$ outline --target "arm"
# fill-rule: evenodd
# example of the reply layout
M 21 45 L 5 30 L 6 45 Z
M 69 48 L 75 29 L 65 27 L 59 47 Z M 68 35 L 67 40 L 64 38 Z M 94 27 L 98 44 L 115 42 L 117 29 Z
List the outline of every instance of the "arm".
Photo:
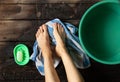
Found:
M 60 82 L 59 78 L 53 64 L 52 54 L 50 50 L 50 52 L 46 51 L 49 53 L 42 53 L 47 55 L 44 55 L 44 60 L 45 74 L 45 81 L 48 82 Z
M 64 54 L 61 56 L 61 57 L 65 68 L 68 80 L 68 82 L 84 82 L 84 79 L 83 78 L 75 66 L 72 60 L 67 51 L 66 51 L 62 53 Z M 74 76 L 74 77 L 73 78 L 73 76 Z
M 47 30 L 47 26 L 46 25 L 42 25 L 42 27 L 41 25 L 36 34 L 36 38 L 38 42 L 38 44 L 41 49 L 43 58 L 44 58 L 44 63 L 45 77 L 45 81 L 48 82 L 60 82 L 60 81 L 58 77 L 57 73 L 54 67 L 52 57 L 52 49 L 51 48 L 49 35 Z
M 84 82 L 84 80 L 80 73 L 79 73 L 77 69 L 74 65 L 72 60 L 67 51 L 65 43 L 65 39 L 66 35 L 64 29 L 60 24 L 57 23 L 53 24 L 53 30 L 54 28 L 53 33 L 56 40 L 57 44 L 55 48 L 56 52 L 59 57 L 61 57 L 62 60 L 65 68 L 68 80 L 68 82 Z

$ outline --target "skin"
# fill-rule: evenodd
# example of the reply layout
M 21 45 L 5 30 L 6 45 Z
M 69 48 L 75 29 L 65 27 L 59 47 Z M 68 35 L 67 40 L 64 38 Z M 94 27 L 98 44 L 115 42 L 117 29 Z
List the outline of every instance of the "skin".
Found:
M 44 60 L 45 75 L 45 81 L 48 82 L 60 82 L 60 80 L 54 67 L 52 57 L 52 53 L 53 55 L 52 50 L 50 44 L 50 39 L 48 34 L 46 25 L 42 25 L 38 30 L 36 34 L 36 38 L 38 42 L 38 44 L 41 49 Z
M 60 24 L 56 23 L 54 24 L 53 25 L 53 33 L 57 43 L 54 49 L 54 53 L 56 53 L 56 55 L 60 57 L 62 60 L 66 71 L 68 82 L 84 82 L 84 80 L 80 73 L 79 73 L 77 69 L 72 61 L 71 57 L 70 57 L 65 44 L 65 38 L 66 36 L 63 28 Z M 49 35 L 47 30 L 47 26 L 45 24 L 41 26 L 40 27 L 38 30 L 36 34 L 36 38 L 38 42 L 38 44 L 42 51 L 43 59 L 44 57 L 45 77 L 45 81 L 48 82 L 60 82 L 60 80 L 54 67 L 52 57 L 53 54 L 51 45 L 50 44 L 50 40 Z

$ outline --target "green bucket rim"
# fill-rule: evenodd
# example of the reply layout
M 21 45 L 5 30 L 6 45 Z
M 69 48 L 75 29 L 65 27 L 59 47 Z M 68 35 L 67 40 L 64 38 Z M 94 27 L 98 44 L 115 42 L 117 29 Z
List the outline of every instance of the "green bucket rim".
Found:
M 13 51 L 14 55 L 14 59 L 17 64 L 20 65 L 26 65 L 29 61 L 30 58 L 29 53 L 28 47 L 24 44 L 19 44 L 17 45 L 16 45 Z M 22 62 L 17 61 L 17 56 L 16 56 L 18 51 L 21 51 L 21 48 L 24 53 L 23 56 L 24 57 Z
M 120 64 L 120 61 L 116 61 L 112 62 L 114 61 L 110 62 L 109 60 L 109 62 L 104 60 L 99 59 L 94 56 L 92 56 L 92 54 L 85 48 L 84 43 L 82 40 L 82 38 L 79 37 L 83 37 L 81 35 L 81 33 L 82 25 L 85 18 L 90 11 L 98 6 L 103 5 L 101 4 L 112 3 L 120 4 L 120 3 L 119 3 L 116 1 L 109 1 L 106 0 L 98 2 L 89 8 L 87 10 L 83 15 L 79 23 L 79 32 L 78 32 L 80 43 L 80 44 L 87 55 L 91 58 L 100 63 L 105 64 L 111 65 Z

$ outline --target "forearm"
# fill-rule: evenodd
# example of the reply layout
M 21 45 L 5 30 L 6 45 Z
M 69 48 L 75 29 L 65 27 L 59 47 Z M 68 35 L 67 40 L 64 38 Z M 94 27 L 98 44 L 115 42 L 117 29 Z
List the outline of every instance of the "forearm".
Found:
M 65 68 L 68 80 L 68 82 L 84 82 L 84 79 L 83 78 L 75 66 L 71 58 L 68 53 L 69 52 L 65 52 L 63 56 L 61 57 Z
M 48 57 L 44 57 L 44 61 L 45 73 L 45 81 L 48 82 L 60 82 L 59 78 L 53 64 L 53 61 L 51 56 L 46 56 Z

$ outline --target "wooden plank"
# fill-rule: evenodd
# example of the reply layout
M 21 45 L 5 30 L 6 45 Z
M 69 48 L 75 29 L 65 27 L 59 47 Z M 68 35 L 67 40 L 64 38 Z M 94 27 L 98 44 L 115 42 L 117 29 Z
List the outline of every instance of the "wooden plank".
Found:
M 5 60 L 6 56 L 8 58 L 13 58 L 12 52 L 15 45 L 20 42 L 25 43 L 31 47 L 31 51 L 32 50 L 32 46 L 35 40 L 35 34 L 39 26 L 48 21 L 50 20 L 40 20 L 39 22 L 38 20 L 38 25 L 34 26 L 34 23 L 32 26 L 31 23 L 30 24 L 29 26 L 29 22 L 32 22 L 33 21 L 1 21 L 5 23 L 1 23 L 0 26 L 1 24 L 0 29 L 0 52 L 1 50 L 0 57 L 1 59 L 0 60 Z M 78 26 L 79 22 L 79 20 L 63 20 L 61 21 L 68 22 L 77 26 Z M 7 50 L 6 52 L 2 52 L 5 50 Z M 1 54 L 5 54 L 4 56 Z M 2 25 L 3 24 L 5 25 Z
M 8 65 L 5 67 L 1 69 L 0 70 L 0 80 L 9 81 L 9 82 L 12 81 L 13 81 L 13 82 L 18 80 L 24 82 L 30 81 L 28 82 L 33 82 L 34 79 L 34 82 L 38 81 L 43 82 L 45 82 L 45 78 L 39 74 L 38 70 L 36 68 L 35 64 L 31 61 L 30 60 L 29 64 L 28 64 L 25 66 L 18 66 L 18 65 L 14 63 L 10 65 Z M 65 72 L 65 70 L 63 64 L 60 64 L 56 69 L 61 81 L 62 82 L 67 82 L 67 78 Z
M 37 27 L 36 28 L 37 24 L 37 21 L 33 20 L 35 21 L 30 20 L 32 21 L 26 21 L 22 20 L 24 21 L 20 20 L 22 21 L 0 21 L 0 41 L 20 41 L 18 40 L 25 41 L 32 41 L 36 38 L 34 38 Z
M 89 3 L 99 1 L 101 0 L 48 0 L 47 3 Z M 44 3 L 46 3 L 45 1 Z
M 120 76 L 119 78 L 120 72 L 119 67 L 120 69 L 120 64 L 114 65 L 108 65 L 99 63 L 91 59 L 91 67 L 87 69 L 81 70 L 80 71 L 84 77 L 85 81 L 86 82 L 120 82 Z
M 38 18 L 43 19 L 51 19 L 56 18 L 65 19 L 63 20 L 68 19 L 70 20 L 71 18 L 71 20 L 76 19 L 74 20 L 80 19 L 83 14 L 90 6 L 94 4 L 95 3 L 88 3 L 90 4 L 85 3 L 81 4 L 68 4 L 62 3 L 64 4 L 47 4 L 42 7 L 42 12 L 40 17 Z
M 83 15 L 87 10 L 89 8 L 97 2 L 95 2 L 90 4 L 88 3 L 83 4 L 85 3 L 82 4 L 77 4 L 76 8 L 74 9 L 75 11 L 75 17 L 73 18 L 78 19 L 76 18 L 80 19 L 81 19 L 81 18 Z
M 30 4 L 43 3 L 87 3 L 99 1 L 101 0 L 0 0 L 0 3 L 3 4 L 19 4 L 23 3 L 26 4 Z
M 11 63 L 10 64 L 13 62 L 8 62 L 9 60 L 13 60 L 13 51 L 14 47 L 18 44 L 26 44 L 24 45 L 28 46 L 29 52 L 31 56 L 32 52 L 32 49 L 34 42 L 0 42 L 0 53 L 1 51 L 0 56 L 0 68 L 2 68 L 2 64 L 4 67 L 5 63 L 7 64 Z
M 79 24 L 80 20 L 67 20 L 59 19 L 64 23 L 70 23 L 77 27 L 79 26 Z M 49 21 L 50 21 L 50 19 L 48 20 L 39 20 L 38 22 L 38 26 L 39 26 Z M 52 18 L 51 20 L 53 20 Z M 41 22 L 42 22 L 42 23 L 41 24 Z
M 19 66 L 15 63 L 8 65 L 7 66 L 2 68 L 1 70 L 0 68 L 0 77 L 1 75 L 0 80 L 6 81 L 4 82 L 9 81 L 9 82 L 12 81 L 25 81 L 23 82 L 27 81 L 31 81 L 30 82 L 34 80 L 39 81 L 45 82 L 44 81 L 44 77 L 41 76 L 35 66 L 36 65 L 31 65 L 33 64 L 32 60 L 30 65 L 30 63 L 25 66 Z M 13 61 L 12 59 L 11 61 Z
M 34 5 L 22 5 L 18 4 L 14 5 L 7 5 L 3 4 L 1 5 L 0 6 L 0 20 L 5 19 L 36 19 L 36 6 Z
M 5 53 L 1 52 L 0 55 L 2 54 L 5 54 L 11 56 L 9 57 L 14 57 L 9 54 L 13 54 L 13 48 L 18 44 L 25 44 L 26 45 L 31 49 L 29 50 L 32 51 L 32 47 L 34 43 L 34 41 L 15 41 L 11 42 L 0 42 L 0 51 L 6 50 L 8 52 L 3 52 Z M 2 57 L 4 55 L 0 56 Z M 31 52 L 30 52 L 30 53 L 31 53 Z
M 37 82 L 39 81 L 44 82 L 44 77 L 41 76 L 37 70 L 34 63 L 31 61 L 25 66 L 18 66 L 14 61 L 12 57 L 11 58 L 10 55 L 11 53 L 11 56 L 14 55 L 12 53 L 14 46 L 18 44 L 19 43 L 23 43 L 27 45 L 28 47 L 32 48 L 33 42 L 12 42 L 4 43 L 0 42 L 0 51 L 1 52 L 0 55 L 1 55 L 0 60 L 3 58 L 5 59 L 1 61 L 3 62 L 0 62 L 0 80 L 7 82 L 7 81 L 10 82 L 19 81 L 17 80 L 24 82 L 28 82 L 26 81 L 33 82 L 33 80 Z M 110 82 L 118 82 L 120 81 L 119 77 L 120 71 L 119 72 L 120 65 L 107 65 L 101 64 L 92 60 L 91 63 L 92 63 L 91 67 L 83 70 L 84 69 L 79 69 L 83 76 L 86 82 L 105 82 L 103 81 Z M 67 80 L 63 64 L 61 64 L 57 67 L 57 71 L 60 77 L 61 81 L 62 82 L 66 82 Z M 7 55 L 5 58 L 4 55 Z M 3 50 L 1 50 L 2 49 L 3 47 Z
M 64 19 L 80 19 L 83 14 L 89 7 L 95 3 L 97 2 L 93 2 L 91 3 L 78 3 L 74 4 L 72 3 L 68 4 L 64 3 L 60 4 L 62 3 L 46 4 L 38 4 L 37 6 L 35 5 L 22 5 L 24 4 L 16 5 L 1 5 L 0 8 L 0 20 L 15 20 L 13 19 L 17 20 L 21 19 L 22 20 L 30 20 L 28 19 L 34 20 L 38 20 L 36 19 L 43 20 L 58 18 L 66 20 Z
M 7 82 L 7 81 L 11 82 L 12 80 L 12 82 L 20 80 L 19 81 L 25 82 L 30 81 L 28 82 L 33 82 L 33 79 L 36 82 L 40 81 L 43 82 L 44 82 L 44 77 L 39 74 L 38 70 L 37 70 L 34 62 L 33 61 L 29 61 L 29 63 L 28 64 L 24 66 L 20 66 L 15 63 L 13 55 L 13 50 L 16 45 L 21 43 L 27 45 L 31 56 L 32 50 L 33 42 L 0 42 L 0 53 L 1 51 L 0 56 L 0 80 L 1 82 L 3 81 Z M 66 82 L 65 70 L 64 69 L 63 64 L 61 64 L 56 68 L 58 69 L 56 69 L 59 75 L 62 82 Z
M 0 53 L 1 51 L 0 56 L 0 80 L 19 80 L 19 79 L 23 80 L 21 79 L 26 80 L 24 79 L 28 80 L 27 79 L 29 80 L 37 74 L 39 78 L 39 80 L 41 76 L 40 76 L 35 67 L 33 64 L 33 62 L 26 65 L 27 66 L 22 66 L 22 67 L 17 65 L 14 61 L 13 54 L 13 50 L 15 46 L 16 45 L 20 43 L 27 45 L 29 47 L 29 52 L 30 50 L 32 51 L 30 48 L 32 48 L 33 44 L 32 42 L 0 42 Z M 36 80 L 36 77 L 35 78 Z
M 37 70 L 35 66 L 36 65 L 30 65 L 30 64 L 25 66 L 21 66 L 23 67 L 13 64 L 15 65 L 10 65 L 7 67 L 3 69 L 2 70 L 0 73 L 0 80 L 4 81 L 7 82 L 5 81 L 12 82 L 16 82 L 14 81 L 20 82 L 18 81 L 27 82 L 36 82 L 40 81 L 41 82 L 45 82 L 45 77 L 41 76 Z M 57 69 L 56 69 L 61 81 L 62 82 L 67 82 L 67 80 L 65 72 L 63 65 L 59 65 Z
M 7 21 L 0 21 L 0 41 L 4 42 L 2 41 L 8 41 L 6 42 L 11 41 L 34 41 L 35 39 L 35 35 L 37 31 L 37 30 L 39 27 L 40 26 L 45 23 L 51 20 L 35 20 L 37 21 L 33 20 L 34 21 L 30 20 L 31 21 L 17 20 L 18 21 L 12 20 L 11 21 L 9 20 Z M 68 22 L 72 24 L 77 26 L 77 28 L 79 24 L 79 20 L 61 20 L 64 22 Z
M 2 4 L 9 3 L 13 3 L 17 4 L 22 3 L 34 3 L 38 0 L 0 0 L 1 5 Z
M 0 53 L 1 51 L 0 56 L 0 80 L 8 81 L 17 80 L 15 81 L 20 80 L 24 80 L 22 81 L 29 80 L 27 81 L 32 80 L 40 80 L 38 81 L 42 80 L 40 81 L 44 80 L 44 77 L 41 77 L 41 76 L 38 72 L 35 66 L 34 62 L 30 61 L 26 66 L 19 66 L 14 62 L 13 51 L 14 47 L 18 44 L 22 44 L 20 43 L 27 45 L 29 49 L 31 55 L 33 43 L 31 42 L 0 42 Z
M 1 5 L 0 8 L 0 18 L 1 20 L 5 19 L 3 20 L 14 19 L 52 19 L 57 17 L 59 18 L 66 19 L 73 18 L 75 14 L 74 15 L 74 10 L 67 4 L 40 4 L 36 7 L 35 5 Z

